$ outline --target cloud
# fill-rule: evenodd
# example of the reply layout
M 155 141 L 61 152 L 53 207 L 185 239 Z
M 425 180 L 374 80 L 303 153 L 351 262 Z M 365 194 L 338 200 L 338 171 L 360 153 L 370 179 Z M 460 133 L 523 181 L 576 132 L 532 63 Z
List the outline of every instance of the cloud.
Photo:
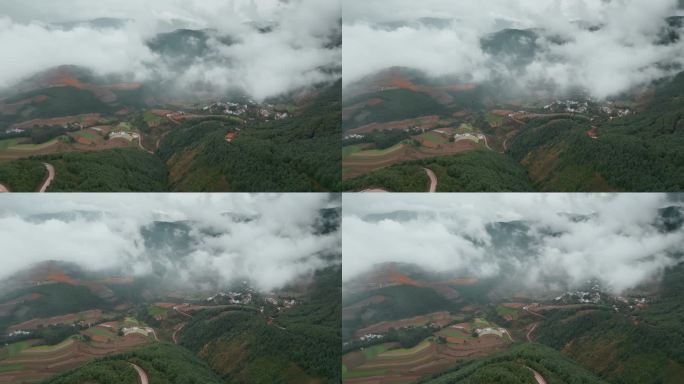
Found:
M 343 31 L 344 45 L 343 65 L 345 86 L 389 67 L 407 67 L 420 70 L 433 77 L 456 76 L 462 80 L 479 82 L 503 77 L 522 89 L 529 88 L 531 84 L 553 84 L 560 92 L 579 86 L 598 98 L 606 98 L 670 75 L 684 66 L 684 41 L 667 45 L 657 44 L 666 25 L 665 17 L 681 14 L 677 9 L 677 0 L 660 0 L 649 2 L 630 0 L 559 0 L 544 2 L 533 0 L 516 1 L 498 0 L 484 2 L 471 0 L 462 1 L 430 0 L 418 4 L 405 0 L 393 0 L 391 6 L 392 12 L 387 12 L 388 2 L 379 0 L 352 0 L 345 2 Z M 481 40 L 506 28 L 535 29 L 539 35 L 536 54 L 522 69 L 506 64 L 506 55 L 495 55 L 481 47 Z
M 152 273 L 165 273 L 168 279 L 180 278 L 183 283 L 201 285 L 215 279 L 224 284 L 248 278 L 260 289 L 267 290 L 281 287 L 297 278 L 307 276 L 319 269 L 339 263 L 336 257 L 341 254 L 339 230 L 325 235 L 317 229 L 321 209 L 339 206 L 330 195 L 322 194 L 257 195 L 243 194 L 218 195 L 206 194 L 82 194 L 45 196 L 21 195 L 6 196 L 0 203 L 0 242 L 3 248 L 3 267 L 0 273 L 1 280 L 36 263 L 51 260 L 73 262 L 89 270 L 98 271 L 113 269 L 140 276 Z M 188 232 L 181 226 L 175 226 L 170 238 L 154 225 L 155 221 L 175 222 L 186 221 L 191 224 Z M 251 220 L 233 220 L 228 214 Z M 153 240 L 162 238 L 161 245 Z
M 574 195 L 570 194 L 470 194 L 424 196 L 420 194 L 383 195 L 358 194 L 345 196 L 343 224 L 343 281 L 349 281 L 370 271 L 375 265 L 392 262 L 417 264 L 432 272 L 451 272 L 456 275 L 524 282 L 528 287 L 547 288 L 575 287 L 595 278 L 615 292 L 621 292 L 656 277 L 667 267 L 680 262 L 676 253 L 684 252 L 684 230 L 667 233 L 653 226 L 659 216 L 659 209 L 672 205 L 683 206 L 663 194 Z M 392 212 L 414 212 L 410 214 L 397 215 Z M 525 223 L 522 227 L 514 223 L 521 221 Z
M 160 80 L 175 84 L 177 91 L 201 87 L 218 93 L 238 89 L 259 100 L 315 84 L 337 79 L 341 58 L 341 49 L 329 43 L 339 30 L 340 0 L 298 0 L 288 1 L 212 0 L 206 1 L 154 0 L 142 2 L 133 0 L 101 1 L 70 0 L 58 3 L 42 0 L 29 2 L 12 1 L 1 4 L 0 35 L 4 59 L 0 67 L 0 88 L 7 87 L 39 71 L 62 65 L 84 66 L 98 74 L 123 74 L 135 81 Z M 158 34 L 182 28 L 213 31 L 208 43 L 208 57 L 193 57 L 181 67 L 173 65 L 148 47 L 147 42 Z M 105 25 L 87 22 L 101 18 L 116 18 L 120 23 Z M 234 43 L 228 47 L 219 40 L 227 36 Z M 269 28 L 270 32 L 263 33 L 264 28 Z

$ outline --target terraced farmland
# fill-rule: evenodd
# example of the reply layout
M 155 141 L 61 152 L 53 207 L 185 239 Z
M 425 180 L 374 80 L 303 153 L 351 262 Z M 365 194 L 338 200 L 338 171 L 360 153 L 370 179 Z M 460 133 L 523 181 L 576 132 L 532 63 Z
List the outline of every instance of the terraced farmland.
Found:
M 504 349 L 510 342 L 509 337 L 490 334 L 478 336 L 473 335 L 473 330 L 482 326 L 492 326 L 487 322 L 481 319 L 477 319 L 472 323 L 463 323 L 453 325 L 443 328 L 411 348 L 402 348 L 398 342 L 389 342 L 349 352 L 343 356 L 343 382 L 358 384 L 392 384 L 411 383 L 422 377 L 442 371 L 458 362 L 486 356 Z
M 55 345 L 41 345 L 41 340 L 34 339 L 11 344 L 0 349 L 0 383 L 29 383 L 41 381 L 58 374 L 81 365 L 91 360 L 131 349 L 151 342 L 155 339 L 151 336 L 146 337 L 135 333 L 120 337 L 116 330 L 125 323 L 112 322 L 92 327 L 82 331 L 77 335 L 70 337 Z

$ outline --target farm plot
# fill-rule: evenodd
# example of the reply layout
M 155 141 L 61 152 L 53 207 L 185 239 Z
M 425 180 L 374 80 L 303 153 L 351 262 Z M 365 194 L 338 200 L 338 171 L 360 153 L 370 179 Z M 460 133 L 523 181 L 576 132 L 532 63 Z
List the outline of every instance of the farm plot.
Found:
M 421 145 L 416 146 L 408 143 L 401 143 L 384 150 L 362 150 L 348 151 L 346 157 L 343 157 L 342 163 L 343 169 L 343 179 L 349 179 L 360 176 L 373 171 L 406 161 L 451 155 L 480 148 L 482 145 L 469 140 L 465 140 L 454 142 L 450 142 L 446 139 L 442 140 L 438 134 L 431 133 L 427 136 L 420 135 L 413 138 Z
M 122 323 L 108 323 L 112 328 L 98 326 L 82 331 L 80 335 L 73 336 L 54 346 L 39 345 L 40 340 L 31 340 L 10 345 L 2 349 L 4 353 L 0 353 L 0 356 L 8 356 L 0 361 L 0 383 L 29 383 L 38 382 L 83 364 L 90 360 L 125 351 L 152 342 L 153 338 L 135 334 L 120 336 L 115 332 Z
M 368 334 L 372 334 L 387 333 L 391 327 L 396 329 L 412 326 L 418 327 L 426 325 L 430 323 L 443 327 L 454 321 L 463 318 L 458 315 L 453 315 L 446 311 L 442 311 L 400 320 L 382 322 L 360 329 L 355 333 L 357 337 Z
M 452 366 L 457 362 L 486 356 L 505 348 L 510 342 L 507 337 L 490 334 L 479 336 L 474 335 L 472 331 L 476 328 L 474 323 L 463 323 L 444 328 L 424 340 L 412 348 L 403 348 L 396 342 L 386 343 L 362 349 L 348 353 L 343 356 L 343 382 L 364 384 L 385 383 L 392 384 L 413 382 L 422 377 L 442 371 Z

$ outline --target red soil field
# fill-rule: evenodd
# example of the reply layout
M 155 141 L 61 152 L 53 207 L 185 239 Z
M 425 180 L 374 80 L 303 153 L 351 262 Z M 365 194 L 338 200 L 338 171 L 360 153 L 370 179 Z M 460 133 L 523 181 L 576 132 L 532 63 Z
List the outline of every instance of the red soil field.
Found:
M 18 330 L 22 330 L 35 329 L 41 326 L 60 324 L 70 324 L 82 319 L 87 323 L 94 323 L 102 319 L 102 310 L 90 310 L 87 311 L 71 314 L 46 318 L 34 319 L 17 324 L 7 328 L 10 332 Z

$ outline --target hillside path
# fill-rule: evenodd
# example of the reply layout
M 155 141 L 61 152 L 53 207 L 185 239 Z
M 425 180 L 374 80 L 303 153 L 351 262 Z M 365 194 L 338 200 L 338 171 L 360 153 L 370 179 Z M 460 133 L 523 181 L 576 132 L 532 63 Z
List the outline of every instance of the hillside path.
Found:
M 137 372 L 139 376 L 140 384 L 149 384 L 148 376 L 147 375 L 145 371 L 140 367 L 132 363 L 128 363 L 132 365 Z
M 427 192 L 431 193 L 435 193 L 436 192 L 438 183 L 437 178 L 435 174 L 432 170 L 425 168 L 424 169 L 428 176 L 430 180 L 430 184 L 429 188 Z
M 528 342 L 533 342 L 533 341 L 531 337 L 532 334 L 536 328 L 538 324 L 539 323 L 534 323 L 526 335 Z
M 174 344 L 178 344 L 177 337 L 177 333 L 183 329 L 185 325 L 185 323 L 183 323 L 178 327 L 177 327 L 172 335 L 172 338 L 174 342 Z
M 44 193 L 55 178 L 55 171 L 54 166 L 48 163 L 43 163 L 48 172 L 48 174 L 45 180 L 41 186 L 39 190 L 40 193 Z
M 535 380 L 536 380 L 538 384 L 548 384 L 540 373 L 528 367 L 527 368 L 534 374 Z
M 5 186 L 6 185 L 1 184 L 0 185 L 0 193 L 6 193 L 11 191 Z
M 149 153 L 150 154 L 154 154 L 154 152 L 147 149 L 143 146 L 142 141 L 142 136 L 139 136 L 138 139 L 139 143 L 139 147 L 140 149 L 145 151 Z

